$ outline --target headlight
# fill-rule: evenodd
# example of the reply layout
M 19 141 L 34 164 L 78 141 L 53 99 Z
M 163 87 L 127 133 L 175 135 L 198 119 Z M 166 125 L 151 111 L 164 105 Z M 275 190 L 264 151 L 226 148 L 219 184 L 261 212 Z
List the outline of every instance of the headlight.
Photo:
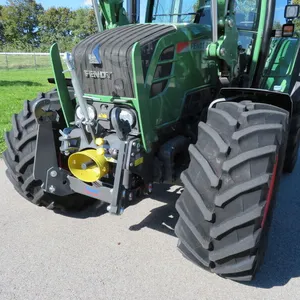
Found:
M 128 121 L 129 125 L 130 123 L 131 128 L 133 128 L 136 122 L 136 119 L 134 113 L 129 110 L 125 109 L 122 109 L 119 116 L 120 120 L 124 121 Z
M 96 112 L 93 106 L 89 105 L 87 107 L 89 119 L 91 120 L 96 119 Z M 78 107 L 76 110 L 76 115 L 79 120 L 84 120 L 84 115 L 81 109 L 81 107 Z

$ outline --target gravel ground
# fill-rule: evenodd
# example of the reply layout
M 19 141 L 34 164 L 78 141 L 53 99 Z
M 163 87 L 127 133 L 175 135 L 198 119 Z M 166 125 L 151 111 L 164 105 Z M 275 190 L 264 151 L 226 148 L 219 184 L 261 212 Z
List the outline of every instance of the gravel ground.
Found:
M 293 175 L 284 176 L 282 181 L 265 263 L 255 281 L 250 284 L 241 284 L 222 279 L 199 268 L 183 258 L 176 248 L 177 240 L 173 232 L 177 217 L 173 207 L 178 195 L 178 187 L 157 187 L 152 197 L 128 208 L 120 218 L 106 214 L 104 208 L 91 208 L 78 214 L 68 215 L 61 215 L 45 209 L 36 207 L 22 199 L 14 190 L 6 178 L 4 162 L 0 161 L 0 179 L 2 190 L 0 201 L 0 299 L 40 300 L 45 299 L 63 299 L 148 300 L 167 300 L 240 299 L 300 299 L 300 163 Z

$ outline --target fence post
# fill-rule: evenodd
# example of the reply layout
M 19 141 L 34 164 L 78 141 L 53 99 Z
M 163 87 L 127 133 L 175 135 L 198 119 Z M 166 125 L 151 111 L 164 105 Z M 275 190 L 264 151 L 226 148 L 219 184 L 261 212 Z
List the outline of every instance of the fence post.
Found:
M 6 66 L 8 70 L 9 69 L 8 58 L 7 52 L 5 55 L 6 62 Z
M 35 68 L 37 71 L 37 64 L 36 57 L 36 53 L 34 53 L 34 58 Z

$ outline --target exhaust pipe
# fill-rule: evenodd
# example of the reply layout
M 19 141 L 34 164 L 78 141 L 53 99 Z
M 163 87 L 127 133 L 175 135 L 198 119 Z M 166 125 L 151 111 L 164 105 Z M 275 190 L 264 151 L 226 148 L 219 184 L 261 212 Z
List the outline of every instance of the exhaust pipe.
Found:
M 127 7 L 128 17 L 131 24 L 139 23 L 140 21 L 140 0 L 127 0 Z
M 92 0 L 93 7 L 95 12 L 96 20 L 99 32 L 105 31 L 104 30 L 102 22 L 102 15 L 100 11 L 99 6 L 98 0 Z

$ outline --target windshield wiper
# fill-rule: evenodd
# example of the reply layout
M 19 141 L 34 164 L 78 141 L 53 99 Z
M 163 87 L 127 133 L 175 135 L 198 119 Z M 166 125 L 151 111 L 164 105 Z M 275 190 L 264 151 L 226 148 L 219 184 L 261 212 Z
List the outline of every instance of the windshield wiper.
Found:
M 199 12 L 197 13 L 186 13 L 172 14 L 157 14 L 153 15 L 153 17 L 162 16 L 177 16 L 192 15 L 196 15 L 200 14 Z

